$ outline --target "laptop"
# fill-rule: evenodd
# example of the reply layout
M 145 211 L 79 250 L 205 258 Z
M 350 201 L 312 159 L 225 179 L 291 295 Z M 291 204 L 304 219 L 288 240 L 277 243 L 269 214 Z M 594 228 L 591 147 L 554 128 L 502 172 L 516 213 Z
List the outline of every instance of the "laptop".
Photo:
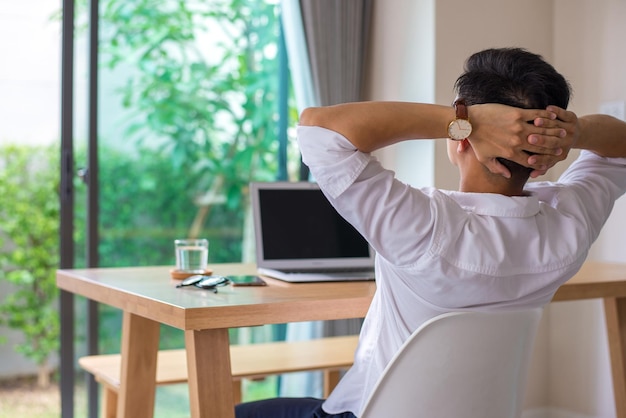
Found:
M 352 280 L 374 280 L 374 259 L 375 253 L 359 232 L 340 216 L 328 201 L 316 183 L 308 182 L 252 182 L 250 186 L 251 199 L 255 236 L 257 266 L 259 274 L 290 282 L 345 281 Z

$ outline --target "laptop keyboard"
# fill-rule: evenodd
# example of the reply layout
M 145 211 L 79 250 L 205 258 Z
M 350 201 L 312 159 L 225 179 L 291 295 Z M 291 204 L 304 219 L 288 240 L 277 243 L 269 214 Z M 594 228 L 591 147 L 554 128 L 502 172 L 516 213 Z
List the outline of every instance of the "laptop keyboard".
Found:
M 338 272 L 337 269 L 327 269 L 326 273 L 319 270 L 313 270 L 303 271 L 299 268 L 297 272 L 293 271 L 277 270 L 262 268 L 257 268 L 260 274 L 290 282 L 343 281 L 367 281 L 375 279 L 375 275 L 373 270 L 351 269 L 344 269 Z
M 374 270 L 365 270 L 361 269 L 349 268 L 338 269 L 334 268 L 335 269 L 309 269 L 287 270 L 282 271 L 288 274 L 322 274 L 334 276 L 339 277 L 350 277 L 357 276 L 370 277 L 374 277 Z

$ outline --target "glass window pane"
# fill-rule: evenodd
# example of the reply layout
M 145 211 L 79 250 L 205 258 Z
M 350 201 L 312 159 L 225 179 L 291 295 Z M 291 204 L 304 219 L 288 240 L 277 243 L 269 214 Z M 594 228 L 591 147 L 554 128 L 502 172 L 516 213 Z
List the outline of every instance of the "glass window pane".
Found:
M 100 229 L 100 264 L 106 266 L 174 264 L 173 238 L 202 237 L 210 240 L 209 262 L 251 260 L 243 227 L 248 204 L 247 185 L 251 180 L 274 180 L 278 169 L 278 58 L 279 12 L 276 2 L 243 1 L 229 2 L 213 0 L 190 2 L 102 0 L 101 4 L 100 81 L 99 99 Z
M 98 254 L 100 266 L 174 265 L 174 239 L 199 237 L 209 239 L 209 263 L 253 261 L 253 241 L 248 218 L 248 182 L 255 180 L 275 181 L 279 171 L 279 64 L 284 57 L 279 54 L 279 1 L 152 1 L 100 0 L 98 74 Z M 119 352 L 121 312 L 100 305 L 100 352 Z M 233 343 L 273 340 L 282 334 L 280 325 L 230 330 Z M 163 325 L 160 348 L 179 348 L 185 345 L 182 331 Z M 276 395 L 277 379 L 268 379 L 247 391 L 257 397 Z M 299 158 L 296 147 L 291 146 L 287 169 L 289 178 L 296 179 Z M 77 160 L 86 166 L 88 152 L 85 139 L 77 149 Z M 78 207 L 87 201 L 84 196 L 77 196 L 77 216 L 85 220 L 85 210 Z M 78 232 L 77 253 L 81 254 L 85 238 L 84 232 Z M 288 116 L 294 117 L 293 99 L 286 95 L 291 110 Z
M 58 16 L 60 3 L 43 0 L 26 0 L 17 2 L 0 2 L 0 120 L 0 194 L 2 201 L 0 208 L 0 359 L 0 416 L 33 416 L 40 413 L 58 417 L 60 410 L 58 383 L 55 373 L 58 363 L 59 319 L 57 307 L 58 293 L 55 283 L 55 274 L 59 261 L 58 241 L 59 231 L 59 197 L 60 69 L 61 25 Z M 77 410 L 84 415 L 84 411 L 77 397 Z

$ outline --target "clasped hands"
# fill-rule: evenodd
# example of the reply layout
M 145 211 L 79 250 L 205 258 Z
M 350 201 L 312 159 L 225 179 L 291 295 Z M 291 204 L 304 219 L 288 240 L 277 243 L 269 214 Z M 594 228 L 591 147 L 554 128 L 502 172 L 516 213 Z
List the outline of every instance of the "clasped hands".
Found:
M 509 170 L 497 160 L 498 156 L 533 169 L 530 176 L 534 178 L 544 174 L 558 162 L 564 160 L 579 136 L 578 119 L 575 113 L 555 106 L 548 106 L 545 110 L 537 109 L 522 109 L 499 104 L 482 104 L 469 106 L 469 113 L 474 129 L 471 135 L 468 139 L 478 160 L 494 174 L 500 174 L 508 178 L 510 174 Z

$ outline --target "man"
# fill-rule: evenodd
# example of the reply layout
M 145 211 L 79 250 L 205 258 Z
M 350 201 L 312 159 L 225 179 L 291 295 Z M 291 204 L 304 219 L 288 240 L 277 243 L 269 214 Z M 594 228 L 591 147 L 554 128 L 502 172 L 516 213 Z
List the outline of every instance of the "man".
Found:
M 304 110 L 297 133 L 304 160 L 334 208 L 364 235 L 377 252 L 376 265 L 377 290 L 363 326 L 353 366 L 326 401 L 311 399 L 278 399 L 237 406 L 237 417 L 357 417 L 386 365 L 412 332 L 430 318 L 449 311 L 472 310 L 490 311 L 536 307 L 548 304 L 556 290 L 579 270 L 616 201 L 626 190 L 626 159 L 613 157 L 626 157 L 626 123 L 598 114 L 580 118 L 566 109 L 571 91 L 566 80 L 539 56 L 520 49 L 490 49 L 475 54 L 467 60 L 464 74 L 457 80 L 455 108 L 417 103 L 379 102 L 354 103 Z M 448 137 L 448 157 L 460 172 L 459 192 L 430 188 L 415 189 L 396 180 L 392 171 L 386 170 L 369 153 L 400 141 Z M 526 183 L 529 177 L 540 174 L 568 153 L 570 146 L 585 150 L 556 183 Z

